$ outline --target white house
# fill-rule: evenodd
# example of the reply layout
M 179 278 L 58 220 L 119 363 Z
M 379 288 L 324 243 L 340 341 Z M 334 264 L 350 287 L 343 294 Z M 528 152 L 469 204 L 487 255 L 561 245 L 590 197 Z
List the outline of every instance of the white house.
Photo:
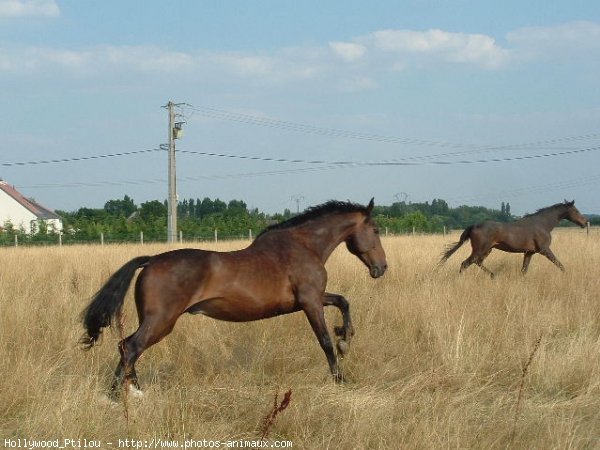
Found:
M 25 233 L 30 234 L 37 232 L 39 229 L 39 222 L 42 221 L 46 223 L 49 229 L 53 229 L 56 231 L 62 231 L 62 219 L 51 210 L 40 205 L 34 201 L 25 197 L 21 194 L 12 186 L 0 179 L 0 228 L 4 227 L 6 222 L 10 222 L 16 230 L 23 229 Z

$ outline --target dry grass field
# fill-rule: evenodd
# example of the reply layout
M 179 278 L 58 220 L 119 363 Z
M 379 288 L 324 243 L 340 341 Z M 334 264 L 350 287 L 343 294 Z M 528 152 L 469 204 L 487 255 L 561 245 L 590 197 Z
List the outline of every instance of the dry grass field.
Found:
M 302 313 L 251 323 L 224 323 L 201 316 L 182 316 L 172 334 L 144 354 L 136 366 L 145 397 L 114 404 L 105 399 L 117 359 L 118 333 L 106 329 L 102 344 L 86 353 L 76 343 L 82 332 L 79 315 L 91 296 L 117 268 L 134 256 L 166 251 L 165 245 L 92 246 L 0 249 L 0 447 L 10 438 L 100 440 L 104 448 L 116 448 L 117 439 L 258 440 L 262 421 L 272 408 L 274 395 L 292 389 L 291 405 L 276 418 L 268 439 L 292 441 L 296 449 L 497 449 L 600 449 L 600 234 L 556 229 L 552 249 L 568 270 L 563 274 L 542 256 L 535 255 L 526 278 L 519 274 L 522 256 L 494 251 L 485 263 L 498 275 L 493 281 L 474 265 L 460 276 L 457 269 L 471 247 L 467 244 L 441 268 L 436 267 L 442 249 L 459 236 L 410 236 L 382 238 L 390 268 L 384 277 L 373 281 L 361 263 L 341 246 L 328 262 L 329 291 L 342 293 L 350 301 L 356 334 L 342 366 L 348 382 L 335 386 L 328 373 L 326 359 Z M 125 331 L 135 330 L 136 320 L 131 291 L 126 298 Z M 202 248 L 225 250 L 243 247 L 247 242 L 208 244 Z M 331 307 L 326 314 L 330 327 L 341 324 L 339 312 Z

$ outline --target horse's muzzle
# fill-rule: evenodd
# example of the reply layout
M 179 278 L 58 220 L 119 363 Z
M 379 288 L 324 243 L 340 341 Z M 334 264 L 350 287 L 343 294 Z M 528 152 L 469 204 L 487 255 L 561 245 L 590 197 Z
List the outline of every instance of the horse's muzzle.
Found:
M 371 277 L 374 278 L 378 278 L 382 276 L 385 272 L 387 268 L 387 264 L 382 264 L 384 265 L 374 265 L 370 267 L 369 272 Z

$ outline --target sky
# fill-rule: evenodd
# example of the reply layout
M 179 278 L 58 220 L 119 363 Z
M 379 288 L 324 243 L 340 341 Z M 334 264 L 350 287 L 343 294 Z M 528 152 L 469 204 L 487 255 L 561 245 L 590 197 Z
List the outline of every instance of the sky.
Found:
M 508 201 L 512 214 L 524 214 L 569 199 L 584 213 L 600 213 L 600 6 L 596 0 L 517 1 L 473 0 L 288 1 L 284 0 L 228 1 L 0 0 L 0 177 L 16 187 L 21 193 L 52 209 L 72 211 L 84 206 L 100 208 L 109 200 L 131 196 L 137 204 L 167 197 L 167 153 L 159 147 L 168 141 L 167 101 L 178 103 L 177 120 L 183 122 L 184 136 L 176 141 L 178 199 L 200 198 L 241 199 L 250 207 L 270 213 L 301 209 L 333 199 L 387 205 L 397 201 L 422 202 L 444 198 L 450 206 L 479 205 L 497 209 Z

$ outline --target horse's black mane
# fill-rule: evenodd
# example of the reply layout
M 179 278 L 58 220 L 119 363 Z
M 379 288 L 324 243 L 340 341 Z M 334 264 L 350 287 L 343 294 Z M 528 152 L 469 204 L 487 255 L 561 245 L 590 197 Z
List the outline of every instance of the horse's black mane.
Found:
M 570 204 L 571 203 L 561 202 L 563 203 L 558 203 L 550 206 L 539 209 L 536 212 L 524 215 L 523 218 L 535 216 L 542 214 L 548 211 L 560 208 L 567 208 Z
M 328 214 L 337 213 L 342 213 L 361 212 L 368 214 L 367 207 L 355 203 L 338 201 L 332 200 L 320 205 L 308 208 L 305 212 L 280 223 L 269 226 L 262 231 L 257 237 L 257 238 L 270 231 L 291 228 Z

